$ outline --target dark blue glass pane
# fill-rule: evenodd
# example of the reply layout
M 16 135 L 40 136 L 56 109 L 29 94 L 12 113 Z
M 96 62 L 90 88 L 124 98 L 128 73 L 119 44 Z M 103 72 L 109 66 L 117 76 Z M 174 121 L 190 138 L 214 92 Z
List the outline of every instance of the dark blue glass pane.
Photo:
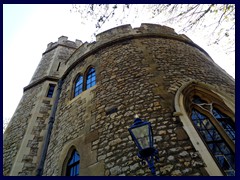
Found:
M 220 149 L 223 155 L 224 153 L 226 155 L 231 153 L 229 147 L 227 146 L 226 145 L 223 141 L 222 143 L 217 143 L 217 144 Z
M 77 164 L 76 169 L 76 174 L 79 175 L 79 164 Z
M 235 170 L 231 169 L 232 170 L 226 171 L 226 175 L 229 176 L 235 176 Z
M 49 87 L 47 97 L 50 97 L 50 99 L 53 95 L 54 90 L 55 86 L 56 85 L 50 84 L 49 83 Z
M 230 167 L 228 163 L 223 155 L 218 155 L 216 156 L 215 156 L 218 161 L 218 162 L 222 168 L 223 170 L 227 170 L 231 168 Z
M 194 96 L 193 98 L 193 102 L 197 104 L 207 103 L 207 102 L 203 100 L 198 96 Z
M 212 111 L 215 118 L 216 118 L 219 123 L 223 128 L 227 134 L 233 141 L 235 144 L 235 126 L 231 118 L 226 115 L 222 113 L 218 110 L 215 108 L 214 107 Z
M 80 75 L 76 82 L 76 86 L 82 84 L 83 82 L 83 77 L 81 76 Z
M 75 176 L 79 175 L 79 169 L 80 157 L 77 151 L 75 150 L 72 154 L 72 155 L 67 166 L 67 172 L 66 174 L 71 176 Z
M 205 140 L 205 141 L 209 142 L 207 141 L 212 141 L 213 140 L 211 135 L 210 135 L 208 131 L 204 130 L 200 131 L 201 133 L 201 134 Z
M 72 167 L 70 170 L 70 176 L 74 176 L 74 169 Z
M 235 165 L 234 154 L 231 150 L 228 145 L 225 141 L 221 136 L 215 127 L 209 119 L 195 109 L 194 110 L 193 108 L 191 117 L 196 128 L 200 133 L 200 134 L 206 143 L 209 149 L 214 156 L 217 162 L 221 168 L 226 174 L 227 175 L 234 175 L 235 173 Z M 224 127 L 228 127 L 227 125 Z
M 234 170 L 235 168 L 235 160 L 234 156 L 233 156 L 230 154 L 225 156 L 230 165 L 231 165 Z
M 214 143 L 210 143 L 209 145 L 208 143 L 208 146 L 214 155 L 220 155 L 221 153 L 221 152 L 218 146 Z
M 96 84 L 96 80 L 95 69 L 94 68 L 90 68 L 87 75 L 86 89 L 88 89 Z
M 79 161 L 80 159 L 80 157 L 78 153 L 77 152 L 76 150 L 75 152 L 75 161 Z
M 211 136 L 214 141 L 217 141 L 222 139 L 219 134 L 216 130 L 217 129 L 212 129 L 214 130 L 209 130 L 209 132 Z
M 83 89 L 83 77 L 81 76 L 79 76 L 76 82 L 75 87 L 74 97 L 75 97 L 81 93 Z

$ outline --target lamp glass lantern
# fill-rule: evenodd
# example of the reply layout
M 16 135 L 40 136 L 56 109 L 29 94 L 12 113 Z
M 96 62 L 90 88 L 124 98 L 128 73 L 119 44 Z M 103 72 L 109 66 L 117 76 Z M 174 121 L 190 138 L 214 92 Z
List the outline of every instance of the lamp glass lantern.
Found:
M 142 121 L 139 117 L 134 120 L 134 124 L 130 126 L 129 130 L 128 128 L 130 134 L 132 138 L 139 150 L 139 154 L 144 158 L 148 157 L 152 155 L 155 149 L 153 147 L 153 135 L 152 130 L 151 123 L 146 121 Z

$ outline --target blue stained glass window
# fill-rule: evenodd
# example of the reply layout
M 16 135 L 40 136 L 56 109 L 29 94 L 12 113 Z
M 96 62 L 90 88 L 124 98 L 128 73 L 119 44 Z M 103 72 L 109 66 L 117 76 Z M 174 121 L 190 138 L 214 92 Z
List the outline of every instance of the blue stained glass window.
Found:
M 78 176 L 79 174 L 79 169 L 80 157 L 77 151 L 75 150 L 74 150 L 69 161 L 67 165 L 67 170 L 66 175 L 69 176 Z
M 191 118 L 195 127 L 199 131 L 200 135 L 203 139 L 207 145 L 211 152 L 215 158 L 218 164 L 228 177 L 229 176 L 234 176 L 235 174 L 235 161 L 234 154 L 231 150 L 226 142 L 219 133 L 209 118 L 195 109 L 193 107 L 192 111 Z M 216 116 L 216 111 L 215 113 L 215 117 L 219 117 L 221 113 L 219 111 Z M 232 128 L 230 131 L 232 132 Z
M 76 81 L 75 86 L 74 97 L 75 97 L 80 94 L 83 90 L 83 76 L 79 76 Z
M 95 69 L 94 68 L 90 68 L 87 74 L 86 83 L 86 89 L 88 89 L 96 84 L 96 76 Z
M 219 123 L 223 128 L 227 134 L 233 141 L 235 144 L 235 126 L 230 117 L 229 117 L 221 112 L 215 108 L 214 107 L 212 111 L 215 118 L 216 118 Z

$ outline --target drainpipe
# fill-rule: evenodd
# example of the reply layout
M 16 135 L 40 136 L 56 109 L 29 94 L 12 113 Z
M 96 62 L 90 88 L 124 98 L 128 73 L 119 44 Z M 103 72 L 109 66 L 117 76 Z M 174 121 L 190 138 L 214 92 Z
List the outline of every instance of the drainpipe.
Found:
M 63 81 L 61 78 L 58 82 L 58 86 L 56 98 L 54 102 L 53 108 L 51 112 L 51 114 L 49 118 L 47 133 L 44 142 L 43 149 L 42 149 L 40 161 L 38 166 L 36 176 L 42 176 L 44 164 L 46 158 L 48 147 L 50 140 L 52 130 L 54 121 L 55 121 L 55 116 L 58 105 L 58 102 L 61 92 Z

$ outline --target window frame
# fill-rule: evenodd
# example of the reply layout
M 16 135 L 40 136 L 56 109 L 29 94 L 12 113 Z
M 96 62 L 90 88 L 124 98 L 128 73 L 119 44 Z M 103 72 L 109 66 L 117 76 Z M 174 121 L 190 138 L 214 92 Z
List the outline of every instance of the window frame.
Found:
M 46 96 L 47 98 L 52 98 L 54 96 L 54 92 L 55 90 L 56 84 L 49 83 L 48 88 L 48 90 Z M 53 92 L 52 93 L 51 97 L 49 97 L 49 93 L 51 92 Z M 50 90 L 51 87 L 53 87 L 53 90 L 51 91 Z
M 80 174 L 80 156 L 77 150 L 75 149 L 73 149 L 71 153 L 70 159 L 69 157 L 66 165 L 66 170 L 65 175 L 68 176 L 72 176 L 70 175 L 71 173 L 71 169 L 76 168 L 74 167 L 78 167 L 78 174 L 74 174 L 74 176 L 79 176 Z M 79 160 L 75 161 L 71 164 L 69 166 L 70 160 L 71 162 L 75 155 L 76 152 L 79 157 Z
M 183 124 L 183 128 L 189 136 L 188 136 L 191 142 L 196 150 L 201 156 L 205 164 L 204 170 L 211 176 L 222 176 L 224 175 L 213 157 L 209 151 L 193 125 L 192 121 L 189 117 L 189 110 L 190 106 L 185 106 L 188 96 L 195 94 L 201 94 L 201 98 L 206 101 L 208 97 L 212 97 L 215 103 L 215 107 L 228 116 L 232 119 L 233 123 L 235 123 L 235 103 L 234 94 L 229 94 L 227 88 L 218 87 L 205 83 L 200 82 L 195 80 L 191 80 L 187 82 L 183 82 L 177 91 L 175 95 L 174 104 L 176 110 L 173 115 L 179 118 Z
M 229 149 L 234 156 L 235 158 L 235 146 L 232 140 L 230 138 L 227 134 L 223 128 L 218 122 L 212 114 L 208 111 L 202 108 L 197 106 L 198 105 L 192 105 L 191 113 L 190 111 L 189 114 L 189 118 L 191 121 L 196 131 L 202 140 L 208 150 L 208 151 L 212 156 L 219 168 L 225 176 L 226 175 L 227 175 L 224 170 L 224 169 L 221 168 L 221 166 L 210 148 L 209 148 L 208 144 L 205 140 L 201 133 L 196 126 L 193 121 L 191 117 L 192 115 L 193 110 L 196 111 L 206 117 L 214 127 L 218 133 L 221 137 L 222 140 L 220 142 L 225 144 Z M 214 142 L 216 143 L 215 141 L 211 142 L 214 144 Z M 233 144 L 234 146 L 230 146 Z M 224 154 L 223 154 L 225 158 L 226 158 Z M 236 173 L 236 169 L 234 169 L 235 171 Z M 232 165 L 230 164 L 229 164 L 230 166 Z M 206 130 L 208 131 L 207 128 Z
M 85 90 L 89 89 L 95 85 L 96 85 L 96 71 L 94 67 L 93 66 L 89 66 L 86 71 L 85 74 L 85 81 L 84 86 L 85 84 L 84 89 Z M 92 86 L 88 88 L 87 86 L 88 84 L 88 78 L 91 74 L 92 76 L 92 72 L 90 75 L 89 73 L 92 68 L 94 70 L 95 84 Z M 91 82 L 92 84 L 92 81 Z
M 72 99 L 76 97 L 82 93 L 86 90 L 91 88 L 92 87 L 96 85 L 97 81 L 96 69 L 93 66 L 89 66 L 86 70 L 84 74 L 80 73 L 77 74 L 74 79 L 72 85 L 72 91 L 71 95 Z M 92 69 L 94 69 L 95 79 L 95 84 L 92 86 L 88 88 L 87 87 L 87 82 L 89 71 Z M 79 94 L 75 96 L 75 90 L 77 82 L 77 81 L 80 76 L 82 76 L 83 77 L 82 90 Z
M 75 77 L 73 89 L 73 98 L 75 98 L 76 97 L 84 91 L 84 76 L 81 74 L 77 74 L 77 76 Z M 82 84 L 81 82 L 82 86 L 81 84 L 82 88 L 81 86 L 81 92 L 79 94 L 75 95 L 76 91 L 76 86 L 78 82 L 78 80 L 81 76 L 82 78 Z
M 219 133 L 221 134 L 223 138 L 230 147 L 233 152 L 235 153 L 235 145 L 232 140 L 227 134 L 223 128 L 218 122 L 215 118 L 210 112 L 205 109 L 200 107 L 195 104 L 191 104 L 190 106 L 191 108 L 189 109 L 193 109 L 193 108 L 197 110 L 201 113 L 209 118 L 209 119 L 213 124 Z M 191 121 L 191 111 L 188 112 L 189 118 Z M 217 109 L 219 109 L 215 107 L 216 106 L 212 106 L 214 107 Z M 197 129 L 195 128 L 198 133 L 199 133 Z M 202 139 L 201 135 L 200 136 Z

